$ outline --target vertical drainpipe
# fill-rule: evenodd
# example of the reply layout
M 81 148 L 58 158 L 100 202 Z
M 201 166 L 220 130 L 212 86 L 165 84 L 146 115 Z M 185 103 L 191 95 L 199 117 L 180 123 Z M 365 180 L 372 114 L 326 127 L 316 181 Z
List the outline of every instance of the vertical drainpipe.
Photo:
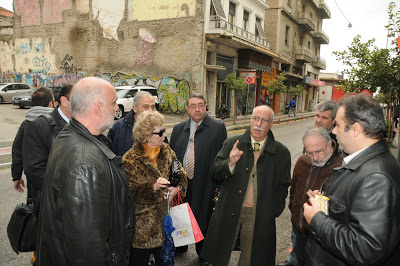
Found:
M 206 19 L 207 15 L 206 14 L 206 10 L 207 2 L 211 0 L 203 0 L 203 16 L 202 21 L 203 19 L 203 23 L 202 50 L 201 48 L 202 53 L 201 72 L 202 82 L 201 86 L 201 90 L 200 90 L 202 95 L 205 96 L 207 104 L 209 101 L 209 94 L 206 87 L 206 73 L 205 68 L 207 51 L 206 42 L 205 32 L 206 30 Z

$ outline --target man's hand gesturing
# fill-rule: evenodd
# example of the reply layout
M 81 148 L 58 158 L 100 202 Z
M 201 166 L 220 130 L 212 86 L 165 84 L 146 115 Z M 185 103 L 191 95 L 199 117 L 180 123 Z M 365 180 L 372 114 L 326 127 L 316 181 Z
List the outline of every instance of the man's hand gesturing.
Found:
M 235 165 L 238 160 L 239 162 L 239 160 L 243 154 L 243 151 L 239 150 L 238 148 L 239 140 L 237 140 L 233 146 L 233 147 L 230 153 L 229 158 L 229 163 L 228 163 L 230 167 L 234 167 L 232 166 Z

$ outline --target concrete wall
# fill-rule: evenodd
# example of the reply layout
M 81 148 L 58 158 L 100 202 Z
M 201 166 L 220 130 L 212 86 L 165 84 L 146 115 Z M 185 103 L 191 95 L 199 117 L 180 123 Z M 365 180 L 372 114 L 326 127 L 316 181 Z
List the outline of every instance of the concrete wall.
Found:
M 33 0 L 26 4 L 24 0 L 15 0 L 14 40 L 0 42 L 0 73 L 3 81 L 25 81 L 34 85 L 57 85 L 87 76 L 98 76 L 110 80 L 113 84 L 132 83 L 141 80 L 158 85 L 163 110 L 174 112 L 186 111 L 177 102 L 185 102 L 189 93 L 202 87 L 203 31 L 203 0 L 175 0 L 163 1 L 117 0 L 113 1 L 103 0 L 65 0 L 62 5 L 55 5 L 60 1 L 52 0 Z M 155 11 L 159 15 L 164 11 L 163 19 L 152 20 Z

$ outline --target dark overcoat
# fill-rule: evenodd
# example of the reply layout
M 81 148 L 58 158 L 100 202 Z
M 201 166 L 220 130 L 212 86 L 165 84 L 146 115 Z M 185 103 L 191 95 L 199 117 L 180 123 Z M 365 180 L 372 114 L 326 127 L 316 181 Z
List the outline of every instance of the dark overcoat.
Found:
M 211 168 L 212 177 L 218 181 L 223 180 L 220 196 L 211 220 L 205 240 L 201 256 L 210 263 L 216 266 L 227 265 L 238 224 L 239 218 L 246 192 L 250 175 L 254 162 L 254 156 L 251 145 L 250 129 L 248 128 L 245 134 L 227 139 L 217 156 Z M 251 265 L 275 265 L 276 241 L 276 231 L 275 218 L 281 214 L 285 206 L 285 201 L 291 180 L 290 174 L 291 164 L 291 158 L 289 150 L 283 145 L 274 139 L 273 133 L 269 130 L 266 144 L 257 162 L 257 195 L 254 230 L 251 259 Z M 230 172 L 228 164 L 229 154 L 237 139 L 239 139 L 238 148 L 244 153 L 236 164 L 234 174 Z
M 220 150 L 227 137 L 226 127 L 224 123 L 211 118 L 207 114 L 196 131 L 194 139 L 195 151 L 195 160 L 192 196 L 191 201 L 191 208 L 202 231 L 206 232 L 209 219 L 209 213 L 210 203 L 215 193 L 216 183 L 210 176 L 210 168 L 217 154 Z M 183 164 L 183 159 L 186 151 L 190 135 L 190 118 L 189 120 L 182 122 L 174 127 L 170 140 L 170 147 L 174 150 L 179 161 Z

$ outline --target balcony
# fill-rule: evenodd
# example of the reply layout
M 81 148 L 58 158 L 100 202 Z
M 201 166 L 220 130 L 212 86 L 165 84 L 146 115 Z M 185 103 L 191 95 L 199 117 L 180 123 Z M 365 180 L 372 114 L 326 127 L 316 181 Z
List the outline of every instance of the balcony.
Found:
M 312 34 L 315 39 L 315 41 L 321 44 L 329 44 L 329 38 L 326 33 L 322 31 L 317 31 L 319 32 L 313 32 Z
M 298 19 L 299 25 L 306 31 L 315 31 L 315 25 L 310 17 L 307 13 L 300 13 Z
M 324 0 L 320 0 L 318 8 L 318 11 L 323 19 L 330 19 L 331 17 L 331 12 L 329 8 L 325 2 Z
M 305 63 L 311 63 L 312 61 L 312 52 L 307 49 L 303 47 L 301 47 L 296 50 L 295 60 Z
M 312 63 L 312 66 L 319 69 L 324 70 L 326 70 L 326 60 L 321 57 L 317 56 L 319 57 L 316 57 Z
M 228 22 L 227 21 L 216 16 L 210 16 L 209 29 L 207 34 L 219 34 L 221 39 L 225 38 L 234 37 L 238 38 L 245 41 L 261 46 L 266 49 L 270 50 L 270 44 L 265 38 L 256 35 L 247 31 Z

